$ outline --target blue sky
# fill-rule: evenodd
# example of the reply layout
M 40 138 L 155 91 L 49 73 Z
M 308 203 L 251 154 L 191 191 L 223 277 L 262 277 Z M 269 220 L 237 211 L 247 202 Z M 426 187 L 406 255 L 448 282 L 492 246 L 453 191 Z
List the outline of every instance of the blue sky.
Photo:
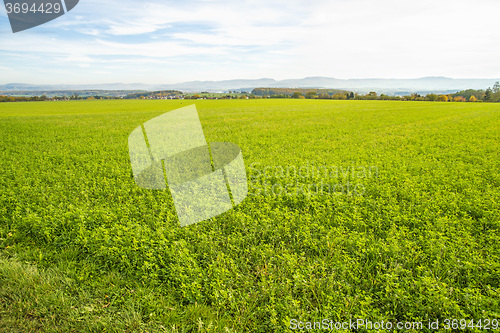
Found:
M 12 34 L 4 6 L 0 7 L 0 84 L 16 82 L 43 84 L 128 83 L 174 83 L 195 80 L 218 80 L 244 78 L 269 78 L 282 79 L 321 76 L 341 78 L 411 78 L 427 76 L 445 76 L 459 78 L 500 78 L 500 31 L 497 17 L 500 10 L 499 0 L 433 0 L 408 1 L 404 0 L 319 0 L 311 1 L 293 0 L 261 1 L 190 0 L 178 1 L 80 0 L 80 4 L 67 14 L 53 21 L 26 31 Z

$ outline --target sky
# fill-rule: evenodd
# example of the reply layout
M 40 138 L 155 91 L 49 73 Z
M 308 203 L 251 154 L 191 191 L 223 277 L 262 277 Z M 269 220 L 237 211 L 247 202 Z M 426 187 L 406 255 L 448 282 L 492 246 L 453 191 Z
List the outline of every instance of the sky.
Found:
M 429 76 L 443 76 L 455 78 L 500 78 L 500 31 L 498 23 L 499 0 L 418 0 L 275 0 L 228 1 L 224 0 L 186 0 L 182 1 L 154 0 L 80 0 L 79 4 L 67 14 L 51 22 L 22 32 L 12 33 L 5 8 L 0 5 L 0 84 L 13 83 L 56 84 L 127 83 L 168 84 L 197 80 L 255 79 L 260 78 L 286 79 L 321 76 L 345 79 L 356 78 L 415 78 Z

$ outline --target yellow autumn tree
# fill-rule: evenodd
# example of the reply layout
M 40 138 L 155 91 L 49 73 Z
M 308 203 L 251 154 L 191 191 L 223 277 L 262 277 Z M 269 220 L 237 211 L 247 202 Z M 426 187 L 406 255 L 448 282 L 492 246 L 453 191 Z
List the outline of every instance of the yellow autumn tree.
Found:
M 448 97 L 445 95 L 440 95 L 438 99 L 439 101 L 446 102 L 448 101 Z
M 477 98 L 473 95 L 472 95 L 469 100 L 469 102 L 477 102 Z

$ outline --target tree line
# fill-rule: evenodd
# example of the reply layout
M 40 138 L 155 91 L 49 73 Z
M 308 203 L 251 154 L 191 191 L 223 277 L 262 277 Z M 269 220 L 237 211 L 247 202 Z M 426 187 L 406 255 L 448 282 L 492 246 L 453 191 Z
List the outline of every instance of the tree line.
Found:
M 256 88 L 252 90 L 251 95 L 255 95 L 257 97 L 282 98 L 290 98 L 288 97 L 298 98 L 302 96 L 310 98 L 321 96 L 332 96 L 336 94 L 340 94 L 338 95 L 349 93 L 348 91 L 336 89 L 323 89 L 301 88 Z
M 493 87 L 488 88 L 485 90 L 479 90 L 469 89 L 450 94 L 438 94 L 432 93 L 424 95 L 413 93 L 409 95 L 399 96 L 393 96 L 382 94 L 377 94 L 377 92 L 370 92 L 366 94 L 361 94 L 342 90 L 328 89 L 306 89 L 272 88 L 257 88 L 252 91 L 253 96 L 259 98 L 285 98 L 308 99 L 324 99 L 347 100 L 355 99 L 356 100 L 387 100 L 410 101 L 430 101 L 453 102 L 500 102 L 500 83 L 496 82 Z
M 100 95 L 92 96 L 80 96 L 77 94 L 67 96 L 65 95 L 61 96 L 57 96 L 47 97 L 46 95 L 36 96 L 12 96 L 0 95 L 0 102 L 27 102 L 48 101 L 56 101 L 79 100 L 83 100 L 106 99 L 120 99 L 123 97 L 107 96 L 98 96 Z
M 164 91 L 144 92 L 140 92 L 128 94 L 125 98 L 128 99 L 163 99 L 171 97 L 176 97 L 184 94 L 180 91 L 176 90 L 162 90 Z
M 105 99 L 167 99 L 172 98 L 191 99 L 206 98 L 210 99 L 215 98 L 219 99 L 232 98 L 250 99 L 257 98 L 284 98 L 307 99 L 361 100 L 386 100 L 409 101 L 430 101 L 453 102 L 500 102 L 500 83 L 496 82 L 493 86 L 483 90 L 468 89 L 451 94 L 439 94 L 431 93 L 424 95 L 413 93 L 409 95 L 401 96 L 393 96 L 371 92 L 364 94 L 355 93 L 351 91 L 332 89 L 278 88 L 256 88 L 252 90 L 250 94 L 246 93 L 241 93 L 234 95 L 219 94 L 215 97 L 206 96 L 203 92 L 202 94 L 184 95 L 181 91 L 173 90 L 131 93 L 124 97 L 118 96 L 80 96 L 76 93 L 66 96 L 67 95 L 48 97 L 46 95 L 36 96 L 6 96 L 0 95 L 0 102 L 16 102 L 43 101 Z

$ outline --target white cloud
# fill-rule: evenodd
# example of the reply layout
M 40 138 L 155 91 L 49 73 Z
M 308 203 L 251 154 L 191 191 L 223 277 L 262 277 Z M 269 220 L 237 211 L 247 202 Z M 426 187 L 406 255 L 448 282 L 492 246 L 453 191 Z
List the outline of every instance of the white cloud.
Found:
M 80 77 L 86 77 L 80 68 L 91 66 L 100 74 L 108 73 L 105 82 L 114 81 L 113 76 L 123 78 L 130 72 L 130 82 L 134 81 L 171 83 L 175 80 L 249 78 L 261 77 L 288 78 L 320 75 L 343 78 L 362 77 L 418 77 L 432 75 L 459 77 L 500 77 L 500 65 L 497 60 L 500 52 L 500 35 L 496 22 L 500 3 L 495 0 L 479 0 L 473 3 L 463 0 L 422 1 L 416 2 L 393 0 L 318 0 L 313 2 L 301 0 L 279 1 L 256 0 L 240 2 L 222 0 L 190 1 L 107 1 L 87 0 L 81 2 L 72 12 L 44 26 L 18 34 L 0 34 L 0 54 L 10 59 L 14 53 L 19 56 L 12 65 L 22 72 L 23 62 L 21 55 L 39 59 L 39 66 L 66 66 L 64 73 L 72 72 L 71 66 L 76 65 L 71 79 L 77 83 Z M 16 77 L 2 75 L 2 81 L 16 81 Z M 55 76 L 50 79 L 68 79 L 64 76 Z M 7 31 L 6 26 L 0 24 L 0 31 Z M 140 67 L 142 71 L 136 71 L 132 66 Z M 42 79 L 34 75 L 33 82 Z

